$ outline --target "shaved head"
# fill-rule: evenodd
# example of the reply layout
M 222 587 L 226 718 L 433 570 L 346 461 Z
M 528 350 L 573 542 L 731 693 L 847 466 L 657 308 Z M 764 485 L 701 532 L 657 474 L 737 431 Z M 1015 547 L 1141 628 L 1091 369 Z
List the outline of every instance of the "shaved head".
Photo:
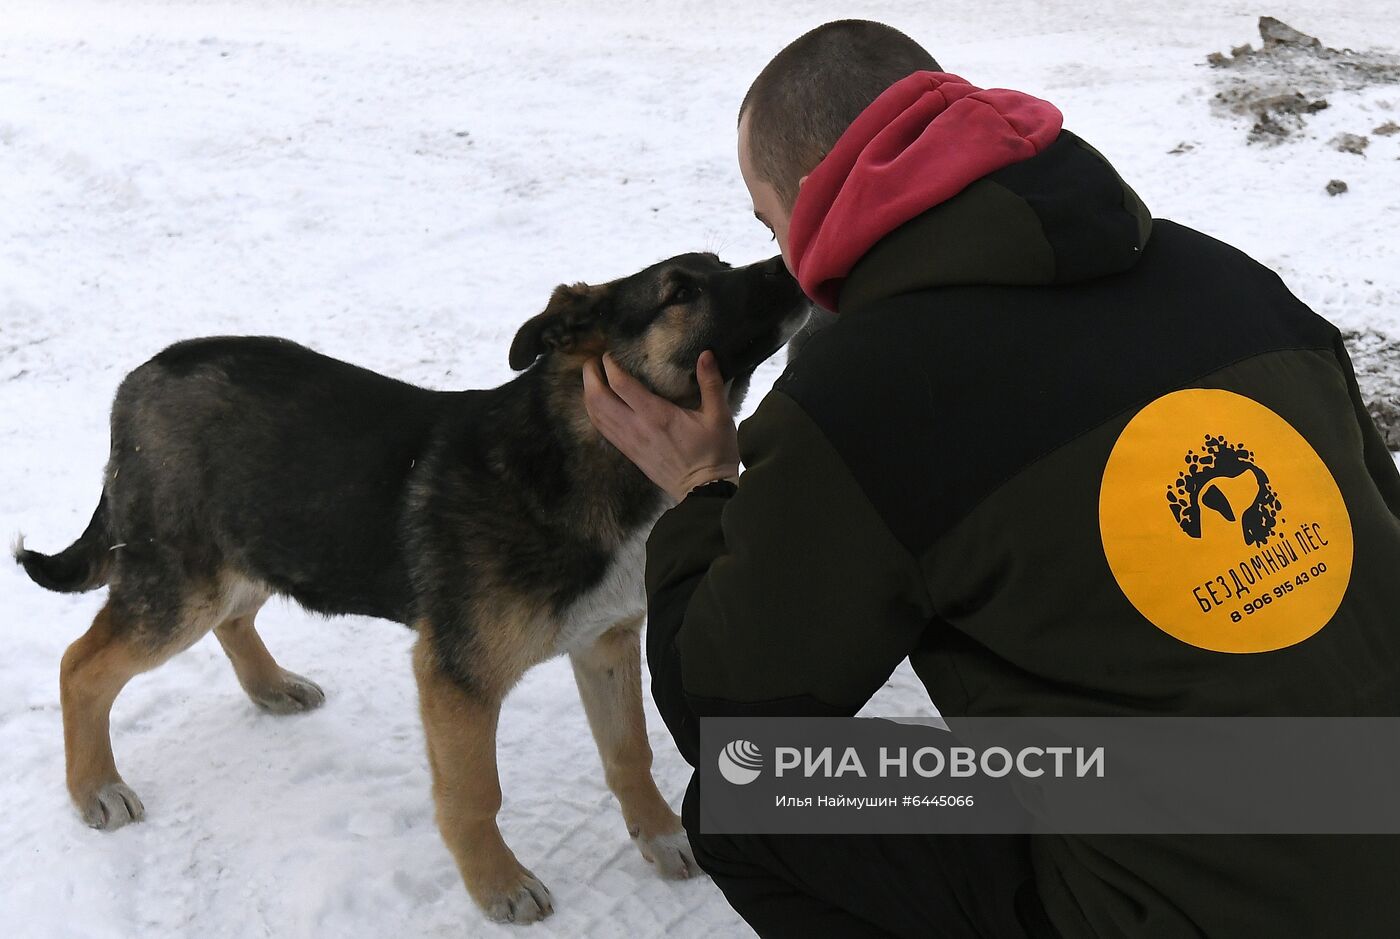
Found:
M 914 40 L 887 25 L 863 20 L 842 20 L 825 24 L 803 35 L 779 52 L 754 80 L 740 108 L 739 121 L 746 125 L 748 154 L 755 173 L 771 186 L 789 212 L 798 194 L 798 182 L 820 162 L 858 115 L 892 84 L 919 70 L 941 71 L 935 59 Z

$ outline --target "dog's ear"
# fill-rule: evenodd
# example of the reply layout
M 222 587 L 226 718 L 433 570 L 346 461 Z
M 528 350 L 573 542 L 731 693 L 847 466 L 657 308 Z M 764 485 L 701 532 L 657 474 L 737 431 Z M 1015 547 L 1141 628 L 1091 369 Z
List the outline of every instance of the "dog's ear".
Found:
M 528 368 L 540 355 L 550 350 L 572 348 L 599 326 L 603 288 L 581 283 L 556 287 L 544 311 L 530 319 L 520 327 L 510 347 L 509 364 L 512 369 L 518 371 Z

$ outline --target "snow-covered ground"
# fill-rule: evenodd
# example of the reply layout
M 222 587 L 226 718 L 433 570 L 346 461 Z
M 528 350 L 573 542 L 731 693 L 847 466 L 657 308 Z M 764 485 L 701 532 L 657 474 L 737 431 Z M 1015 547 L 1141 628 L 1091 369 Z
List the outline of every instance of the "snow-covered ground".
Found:
M 1248 123 L 1213 116 L 1206 54 L 1257 39 L 1256 16 L 1269 13 L 1338 47 L 1400 41 L 1400 12 L 1391 0 L 1318 0 L 1253 7 L 1217 0 L 1082 2 L 662 2 L 172 2 L 143 4 L 0 1 L 0 530 L 24 530 L 40 551 L 64 547 L 84 526 L 98 493 L 110 397 L 122 374 L 174 339 L 210 333 L 276 333 L 413 382 L 439 387 L 487 387 L 505 380 L 508 340 L 559 281 L 611 279 L 671 254 L 708 247 L 739 263 L 773 252 L 751 212 L 733 159 L 735 109 L 751 77 L 784 43 L 819 22 L 852 14 L 886 20 L 925 42 L 946 68 L 981 84 L 1021 88 L 1055 100 L 1072 128 L 1111 158 L 1154 211 L 1233 242 L 1277 269 L 1300 296 L 1339 323 L 1400 334 L 1400 136 L 1374 137 L 1365 157 L 1328 150 L 1325 140 L 1400 118 L 1400 86 L 1335 97 L 1301 139 L 1266 151 L 1243 144 Z M 468 900 L 434 826 L 405 629 L 370 619 L 318 620 L 285 603 L 271 603 L 258 621 L 269 645 L 285 666 L 321 681 L 330 698 L 319 712 L 283 719 L 256 712 L 210 639 L 128 687 L 113 711 L 118 766 L 147 804 L 148 821 L 107 835 L 83 828 L 64 793 L 56 669 L 64 646 L 84 630 L 102 598 L 46 594 L 4 563 L 0 588 L 0 932 L 14 937 L 507 936 L 514 930 L 485 923 Z M 535 936 L 747 936 L 710 882 L 662 883 L 629 843 L 601 774 L 566 662 L 538 667 L 508 700 L 500 734 L 506 838 L 555 893 L 556 916 L 530 930 Z M 901 671 L 871 707 L 889 715 L 928 712 L 915 680 Z M 678 800 L 688 773 L 653 712 L 658 780 Z M 759 373 L 756 397 L 778 373 L 773 363 Z M 1323 192 L 1333 177 L 1349 182 L 1343 197 Z

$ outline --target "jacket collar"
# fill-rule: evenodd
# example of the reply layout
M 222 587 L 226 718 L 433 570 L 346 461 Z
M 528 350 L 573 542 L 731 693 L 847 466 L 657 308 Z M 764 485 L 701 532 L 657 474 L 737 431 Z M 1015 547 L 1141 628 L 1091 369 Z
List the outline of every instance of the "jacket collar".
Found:
M 1125 271 L 1136 264 L 1150 237 L 1153 218 L 1144 203 L 1101 154 L 1071 132 L 1065 130 L 1043 154 L 973 182 L 955 197 L 924 212 L 885 236 L 860 258 L 842 284 L 837 307 L 846 313 L 898 294 L 944 286 L 967 285 L 1048 285 L 1084 281 Z

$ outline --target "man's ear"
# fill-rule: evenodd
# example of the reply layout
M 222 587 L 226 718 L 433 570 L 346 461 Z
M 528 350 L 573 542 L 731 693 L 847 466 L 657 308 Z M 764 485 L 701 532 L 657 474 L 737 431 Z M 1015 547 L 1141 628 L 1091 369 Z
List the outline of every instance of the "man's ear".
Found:
M 550 350 L 571 348 L 597 327 L 601 312 L 600 302 L 604 288 L 579 283 L 572 285 L 561 285 L 555 288 L 545 309 L 522 325 L 514 338 L 509 351 L 509 366 L 517 371 L 527 369 L 540 355 Z

